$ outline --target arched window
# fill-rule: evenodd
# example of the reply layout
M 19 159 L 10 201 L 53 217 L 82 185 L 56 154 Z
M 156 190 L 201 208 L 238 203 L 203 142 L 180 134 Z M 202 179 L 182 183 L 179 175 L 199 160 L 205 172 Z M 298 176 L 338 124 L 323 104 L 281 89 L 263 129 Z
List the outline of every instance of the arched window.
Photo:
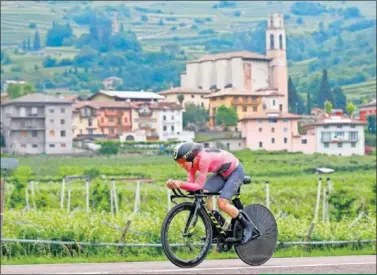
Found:
M 270 49 L 274 49 L 275 47 L 274 39 L 274 35 L 272 33 L 270 36 Z
M 279 39 L 280 49 L 283 49 L 283 37 L 281 33 L 279 36 Z

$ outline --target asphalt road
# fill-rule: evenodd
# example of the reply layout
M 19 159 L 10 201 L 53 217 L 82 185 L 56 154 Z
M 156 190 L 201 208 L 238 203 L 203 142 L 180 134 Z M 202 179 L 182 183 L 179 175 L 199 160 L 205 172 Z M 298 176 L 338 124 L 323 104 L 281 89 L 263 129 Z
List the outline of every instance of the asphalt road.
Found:
M 330 257 L 312 257 L 290 258 L 272 258 L 264 265 L 257 267 L 252 267 L 245 264 L 240 260 L 206 260 L 196 267 L 189 269 L 178 268 L 169 262 L 144 262 L 122 263 L 104 263 L 82 264 L 66 264 L 44 265 L 23 265 L 1 266 L 1 274 L 256 274 L 265 273 L 316 274 L 324 274 L 328 273 L 337 274 L 376 274 L 376 255 L 372 256 L 352 256 Z

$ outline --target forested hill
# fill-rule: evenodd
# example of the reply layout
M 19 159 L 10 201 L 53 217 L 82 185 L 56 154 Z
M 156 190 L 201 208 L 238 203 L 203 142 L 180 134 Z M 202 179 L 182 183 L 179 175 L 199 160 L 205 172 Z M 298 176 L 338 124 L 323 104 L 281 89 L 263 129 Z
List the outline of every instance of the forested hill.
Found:
M 204 2 L 200 1 L 175 2 L 171 1 L 131 1 L 127 2 L 73 1 L 1 1 L 1 46 L 2 80 L 21 79 L 32 81 L 38 90 L 67 89 L 75 91 L 96 91 L 105 77 L 117 76 L 123 79 L 123 84 L 117 88 L 128 90 L 150 89 L 155 91 L 167 88 L 170 84 L 179 85 L 179 74 L 184 71 L 186 62 L 203 54 L 245 49 L 264 54 L 266 21 L 268 14 L 276 11 L 284 13 L 286 26 L 289 73 L 299 93 L 315 92 L 319 87 L 322 70 L 327 69 L 330 86 L 342 86 L 349 99 L 366 100 L 373 96 L 376 90 L 376 1 L 324 1 L 320 2 L 264 1 L 257 2 L 215 1 Z M 115 25 L 117 33 L 111 32 Z M 15 50 L 15 45 L 21 49 Z

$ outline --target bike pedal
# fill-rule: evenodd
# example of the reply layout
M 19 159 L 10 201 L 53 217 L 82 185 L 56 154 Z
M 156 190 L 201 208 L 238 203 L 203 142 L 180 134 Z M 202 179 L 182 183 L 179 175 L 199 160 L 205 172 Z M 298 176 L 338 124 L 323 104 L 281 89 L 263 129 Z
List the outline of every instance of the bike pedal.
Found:
M 225 242 L 227 244 L 233 244 L 241 242 L 241 239 L 232 237 L 230 237 L 226 239 Z

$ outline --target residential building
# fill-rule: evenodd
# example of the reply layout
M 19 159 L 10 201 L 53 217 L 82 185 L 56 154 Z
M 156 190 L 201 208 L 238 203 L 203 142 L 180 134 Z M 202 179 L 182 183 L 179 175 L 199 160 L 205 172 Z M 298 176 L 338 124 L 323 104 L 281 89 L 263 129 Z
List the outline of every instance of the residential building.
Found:
M 286 52 L 286 38 L 283 14 L 275 13 L 268 16 L 266 35 L 266 55 L 259 54 L 247 51 L 233 52 L 206 55 L 197 60 L 190 61 L 186 65 L 186 71 L 181 76 L 181 86 L 184 88 L 197 88 L 207 90 L 222 90 L 230 88 L 238 93 L 246 92 L 263 93 L 268 94 L 275 93 L 280 96 L 277 109 L 284 113 L 288 111 L 288 82 Z M 211 98 L 209 104 L 211 109 L 212 102 Z
M 336 155 L 349 156 L 354 154 L 357 155 L 364 155 L 365 151 L 365 137 L 364 130 L 365 122 L 342 116 L 331 116 L 327 115 L 314 123 L 304 126 L 304 129 L 307 130 L 308 134 L 316 136 L 316 149 L 314 152 L 332 155 Z
M 286 150 L 289 152 L 296 152 L 300 151 L 306 153 L 311 153 L 315 151 L 316 145 L 316 141 L 314 135 L 307 135 L 303 136 L 298 133 L 298 122 L 300 116 L 288 113 L 284 113 L 274 110 L 266 110 L 240 119 L 242 137 L 246 138 L 246 147 L 252 150 L 265 150 L 269 151 L 282 150 Z
M 176 88 L 170 88 L 170 89 L 158 92 L 158 94 L 163 96 L 165 97 L 165 101 L 169 102 L 173 102 L 179 104 L 184 108 L 187 103 L 193 103 L 193 104 L 201 106 L 207 109 L 209 108 L 209 99 L 204 97 L 212 92 L 210 90 L 206 90 L 195 88 L 174 87 Z M 182 98 L 182 102 L 180 101 L 180 97 Z
M 374 100 L 366 104 L 363 104 L 358 106 L 359 110 L 359 119 L 362 121 L 367 122 L 367 117 L 371 115 L 376 115 L 376 101 L 374 98 Z
M 132 111 L 132 132 L 136 133 L 141 131 L 145 133 L 146 137 L 146 140 L 159 140 L 163 141 L 172 140 L 183 140 L 181 141 L 191 140 L 195 137 L 193 132 L 183 131 L 182 107 L 178 104 L 170 102 L 154 102 L 152 103 L 137 103 L 133 104 L 134 107 Z
M 97 116 L 99 112 L 100 106 L 96 102 L 88 101 L 77 101 L 72 106 L 73 111 L 72 124 L 72 129 L 73 137 L 75 138 L 79 136 L 89 136 L 98 135 L 102 134 L 101 129 L 99 128 Z
M 99 131 L 103 134 L 109 139 L 119 139 L 120 136 L 127 132 L 132 131 L 132 111 L 133 107 L 131 103 L 125 102 L 92 102 L 97 104 L 98 109 L 96 111 L 96 115 Z
M 242 150 L 246 148 L 246 138 L 234 137 L 230 137 L 226 138 L 214 138 L 204 141 L 197 142 L 203 144 L 204 149 L 205 148 L 218 148 L 222 147 L 226 149 L 227 150 L 233 151 L 237 151 Z
M 72 111 L 71 102 L 65 99 L 41 94 L 28 94 L 2 104 L 2 113 L 1 117 L 6 147 L 6 151 L 11 153 L 32 154 L 38 154 L 42 153 L 51 154 L 57 154 L 70 153 L 72 150 Z
M 164 100 L 165 97 L 153 92 L 146 92 L 142 91 L 138 92 L 132 91 L 105 91 L 101 90 L 88 98 L 88 100 L 93 101 L 103 101 L 112 102 L 116 101 L 131 102 L 154 102 L 162 100 Z
M 111 91 L 109 90 L 113 91 L 116 90 L 116 89 L 118 86 L 123 84 L 123 80 L 122 79 L 118 77 L 113 76 L 111 77 L 105 78 L 102 83 L 103 83 L 105 89 Z
M 235 89 L 231 88 L 227 88 L 210 94 L 204 97 L 210 99 L 209 121 L 208 125 L 212 128 L 216 125 L 216 114 L 219 107 L 223 105 L 226 107 L 233 107 L 237 111 L 238 119 L 241 119 L 254 113 L 261 112 L 267 109 L 277 109 L 280 104 L 282 96 L 275 91 L 263 91 L 255 92 Z M 238 128 L 240 128 L 240 124 L 238 124 Z

